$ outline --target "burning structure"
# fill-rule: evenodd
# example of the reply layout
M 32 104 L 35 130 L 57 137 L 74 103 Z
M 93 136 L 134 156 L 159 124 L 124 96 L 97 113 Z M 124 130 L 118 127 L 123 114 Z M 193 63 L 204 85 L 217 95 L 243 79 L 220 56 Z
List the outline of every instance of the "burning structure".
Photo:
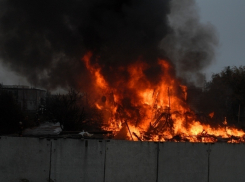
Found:
M 226 125 L 214 128 L 211 124 L 202 124 L 197 119 L 186 103 L 188 85 L 195 85 L 200 86 L 204 76 L 201 71 L 213 61 L 215 49 L 218 43 L 214 27 L 209 24 L 200 23 L 194 0 L 186 0 L 182 1 L 174 0 L 156 1 L 152 2 L 145 0 L 96 1 L 98 0 L 61 2 L 57 5 L 55 1 L 32 1 L 28 0 L 24 2 L 14 1 L 1 1 L 3 9 L 0 20 L 1 27 L 0 34 L 1 41 L 0 45 L 3 62 L 13 70 L 26 77 L 30 83 L 52 89 L 70 86 L 90 94 L 93 99 L 90 103 L 103 112 L 103 129 L 113 131 L 116 138 L 136 140 L 166 141 L 171 139 L 177 141 L 206 142 L 215 142 L 217 137 L 230 138 L 235 135 L 238 142 L 243 141 L 244 132 Z
M 181 84 L 180 80 L 172 75 L 173 67 L 165 60 L 158 59 L 158 63 L 161 69 L 161 77 L 158 84 L 152 84 L 145 76 L 144 71 L 148 66 L 147 64 L 140 61 L 140 60 L 126 68 L 122 68 L 128 71 L 130 76 L 127 82 L 124 80 L 118 80 L 116 88 L 110 87 L 106 80 L 100 71 L 101 67 L 91 66 L 90 61 L 92 57 L 92 53 L 90 51 L 82 60 L 84 62 L 93 78 L 94 91 L 99 91 L 98 98 L 95 102 L 96 107 L 104 112 L 104 121 L 107 125 L 102 129 L 113 131 L 115 132 L 115 137 L 121 137 L 120 134 L 125 138 L 133 140 L 141 140 L 164 141 L 172 140 L 175 141 L 208 142 L 214 142 L 218 140 L 217 137 L 234 139 L 230 141 L 235 143 L 236 139 L 239 142 L 244 141 L 243 137 L 244 133 L 243 131 L 227 126 L 227 122 L 225 120 L 222 126 L 212 128 L 212 126 L 207 124 L 202 124 L 198 121 L 194 112 L 189 107 L 186 102 L 187 96 L 187 87 Z M 237 136 L 238 138 L 232 138 L 232 136 Z

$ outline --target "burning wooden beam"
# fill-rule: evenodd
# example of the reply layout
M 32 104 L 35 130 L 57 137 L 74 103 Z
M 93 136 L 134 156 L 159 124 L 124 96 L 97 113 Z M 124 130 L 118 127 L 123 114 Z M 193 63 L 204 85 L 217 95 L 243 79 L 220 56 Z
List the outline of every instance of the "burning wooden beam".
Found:
M 142 141 L 134 131 L 133 134 L 139 141 Z
M 133 136 L 132 138 L 132 134 L 126 120 L 125 119 L 125 123 L 128 129 L 132 139 L 134 142 Z

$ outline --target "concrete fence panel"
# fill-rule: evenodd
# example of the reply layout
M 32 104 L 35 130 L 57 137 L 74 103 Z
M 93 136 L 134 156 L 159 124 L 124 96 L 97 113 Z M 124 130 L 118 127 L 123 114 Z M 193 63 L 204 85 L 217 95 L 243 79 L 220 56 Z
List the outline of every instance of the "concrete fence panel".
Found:
M 108 182 L 155 182 L 157 175 L 157 143 L 151 142 L 144 142 L 122 141 L 110 140 L 110 142 L 106 142 L 106 148 L 105 181 Z
M 208 154 L 209 144 L 197 143 L 165 142 L 167 143 L 159 143 L 158 178 L 158 182 L 208 182 Z
M 103 182 L 104 178 L 104 170 L 105 148 L 105 141 L 101 140 L 89 140 L 59 139 L 57 140 L 52 140 L 52 150 L 51 173 L 51 179 L 56 182 Z
M 21 181 L 30 182 L 43 182 L 48 181 L 49 177 L 50 157 L 50 148 L 51 142 L 45 139 L 14 137 L 1 137 L 0 142 L 0 182 L 17 182 Z
M 210 175 L 209 173 L 210 178 L 209 182 L 244 182 L 245 180 L 245 144 L 234 144 L 220 143 L 216 143 L 211 145 L 210 160 Z
M 0 137 L 0 182 L 43 182 L 47 181 L 52 182 L 126 182 L 204 182 L 245 182 L 245 144 L 238 144 L 216 143 L 215 144 L 170 142 L 161 143 L 149 142 L 135 142 L 131 141 L 82 139 L 63 139 L 51 140 L 34 138 L 16 137 Z

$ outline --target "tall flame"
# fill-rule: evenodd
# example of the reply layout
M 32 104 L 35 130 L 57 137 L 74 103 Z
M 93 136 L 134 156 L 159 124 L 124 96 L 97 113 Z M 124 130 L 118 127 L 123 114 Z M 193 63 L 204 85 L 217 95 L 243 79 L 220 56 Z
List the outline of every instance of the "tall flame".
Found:
M 116 84 L 110 86 L 109 84 L 101 72 L 101 68 L 98 63 L 91 64 L 92 52 L 88 52 L 82 59 L 92 79 L 94 88 L 100 97 L 95 101 L 94 105 L 104 113 L 103 129 L 113 131 L 116 138 L 121 133 L 126 130 L 127 132 L 122 134 L 125 139 L 134 140 L 165 141 L 171 140 L 178 141 L 203 142 L 213 142 L 217 141 L 219 137 L 224 138 L 229 138 L 232 136 L 239 137 L 239 140 L 231 140 L 231 142 L 238 141 L 243 141 L 244 132 L 235 128 L 229 127 L 225 124 L 217 128 L 213 128 L 207 124 L 202 124 L 196 120 L 195 115 L 190 109 L 186 103 L 187 95 L 187 87 L 181 84 L 179 80 L 172 74 L 173 68 L 168 61 L 160 59 L 158 61 L 158 65 L 161 69 L 161 76 L 160 81 L 156 84 L 151 83 L 144 73 L 145 70 L 151 66 L 139 59 L 139 60 L 122 69 L 127 71 L 130 79 L 124 80 L 119 78 Z M 210 117 L 213 117 L 214 113 L 210 113 Z

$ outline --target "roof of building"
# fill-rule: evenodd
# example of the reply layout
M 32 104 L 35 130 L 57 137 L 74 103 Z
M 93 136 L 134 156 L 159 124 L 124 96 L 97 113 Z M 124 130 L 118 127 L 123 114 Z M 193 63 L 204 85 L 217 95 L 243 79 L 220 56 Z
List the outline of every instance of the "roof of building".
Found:
M 8 89 L 14 90 L 12 89 L 25 90 L 34 90 L 45 91 L 46 93 L 46 90 L 38 88 L 31 87 L 24 85 L 2 85 L 1 87 L 2 89 L 6 89 L 10 90 Z

